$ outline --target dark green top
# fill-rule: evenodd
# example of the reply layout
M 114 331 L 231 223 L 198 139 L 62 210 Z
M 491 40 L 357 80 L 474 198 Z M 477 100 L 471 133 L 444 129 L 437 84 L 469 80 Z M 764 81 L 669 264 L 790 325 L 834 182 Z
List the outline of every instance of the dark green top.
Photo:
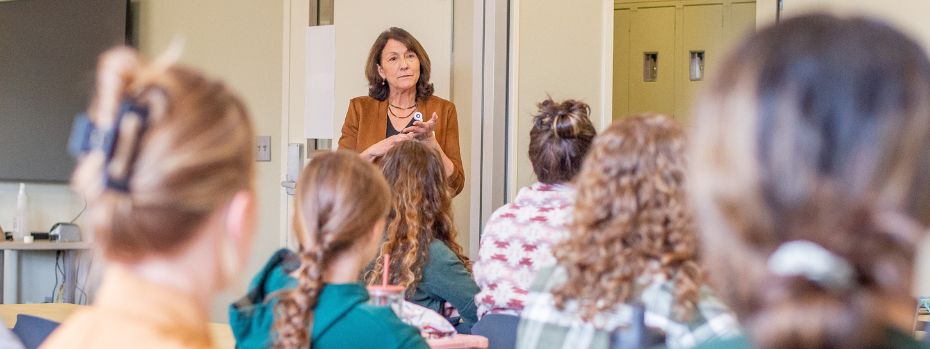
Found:
M 925 349 L 930 347 L 924 343 L 918 342 L 915 338 L 895 329 L 888 329 L 886 332 L 885 342 L 876 348 L 914 349 Z M 695 349 L 753 349 L 755 347 L 746 336 L 739 336 L 737 337 L 731 337 L 725 340 L 720 340 L 707 342 L 702 345 L 695 347 Z
M 458 310 L 460 317 L 448 318 L 459 333 L 469 334 L 472 327 L 477 320 L 477 308 L 473 298 L 480 291 L 472 275 L 458 258 L 442 241 L 434 240 L 429 245 L 429 258 L 423 269 L 423 275 L 412 297 L 408 300 L 443 315 L 443 303 L 448 302 Z
M 404 324 L 389 308 L 368 305 L 368 292 L 360 282 L 347 284 L 326 284 L 319 295 L 312 331 L 312 348 L 429 348 L 415 327 Z M 231 327 L 237 343 L 237 348 L 269 348 L 272 343 L 272 328 L 274 321 L 273 308 L 276 301 L 273 292 L 296 286 L 296 280 L 288 275 L 288 271 L 295 270 L 297 263 L 292 252 L 284 248 L 275 253 L 253 280 L 246 296 L 230 306 L 229 314 Z

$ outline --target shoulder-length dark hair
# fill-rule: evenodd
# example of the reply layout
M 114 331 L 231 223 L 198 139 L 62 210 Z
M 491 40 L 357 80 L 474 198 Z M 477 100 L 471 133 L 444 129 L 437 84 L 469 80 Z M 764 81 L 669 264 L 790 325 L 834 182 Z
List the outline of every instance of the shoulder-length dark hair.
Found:
M 404 29 L 395 27 L 391 27 L 380 34 L 373 44 L 370 50 L 365 69 L 365 74 L 369 84 L 369 96 L 380 101 L 385 100 L 389 94 L 389 87 L 378 73 L 377 67 L 381 61 L 381 54 L 389 39 L 393 39 L 400 42 L 415 53 L 420 63 L 420 75 L 416 85 L 416 95 L 417 99 L 425 99 L 431 96 L 434 91 L 434 87 L 430 80 L 431 65 L 429 57 L 424 49 L 417 39 Z

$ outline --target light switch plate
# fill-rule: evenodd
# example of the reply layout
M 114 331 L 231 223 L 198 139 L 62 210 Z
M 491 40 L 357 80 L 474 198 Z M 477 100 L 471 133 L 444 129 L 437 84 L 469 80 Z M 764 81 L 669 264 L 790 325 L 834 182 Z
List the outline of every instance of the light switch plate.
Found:
M 256 142 L 257 146 L 256 161 L 261 162 L 271 162 L 271 136 L 258 136 Z

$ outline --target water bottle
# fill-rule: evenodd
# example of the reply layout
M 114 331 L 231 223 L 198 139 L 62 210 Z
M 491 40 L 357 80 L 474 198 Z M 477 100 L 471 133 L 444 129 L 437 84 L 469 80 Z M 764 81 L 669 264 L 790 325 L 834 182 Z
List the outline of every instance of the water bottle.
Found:
M 15 241 L 23 241 L 24 237 L 31 234 L 29 227 L 29 218 L 28 197 L 25 191 L 25 184 L 20 182 L 20 187 L 17 202 L 16 216 L 14 220 L 14 226 L 13 235 Z

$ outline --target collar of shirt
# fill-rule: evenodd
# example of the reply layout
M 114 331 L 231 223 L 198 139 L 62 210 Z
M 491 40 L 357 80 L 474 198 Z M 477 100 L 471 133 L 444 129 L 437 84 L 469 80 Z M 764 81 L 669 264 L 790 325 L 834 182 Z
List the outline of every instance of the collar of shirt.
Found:
M 367 290 L 361 283 L 346 283 L 344 284 L 325 284 L 319 296 L 317 306 L 313 313 L 315 317 L 314 322 L 313 335 L 317 336 L 323 333 L 328 329 L 348 312 L 361 303 L 367 302 L 369 298 Z
M 170 333 L 172 337 L 184 338 L 186 343 L 198 343 L 208 347 L 211 342 L 209 331 L 207 315 L 198 309 L 202 308 L 192 296 L 184 293 L 179 290 L 154 283 L 141 278 L 122 267 L 116 266 L 109 266 L 105 272 L 103 282 L 99 291 L 95 307 L 103 311 L 110 312 L 129 321 L 137 321 L 165 331 L 162 333 Z
M 536 182 L 521 189 L 513 200 L 513 204 L 519 206 L 552 207 L 560 207 L 570 205 L 574 202 L 575 189 L 572 185 L 564 183 L 550 184 L 545 184 L 540 182 Z

